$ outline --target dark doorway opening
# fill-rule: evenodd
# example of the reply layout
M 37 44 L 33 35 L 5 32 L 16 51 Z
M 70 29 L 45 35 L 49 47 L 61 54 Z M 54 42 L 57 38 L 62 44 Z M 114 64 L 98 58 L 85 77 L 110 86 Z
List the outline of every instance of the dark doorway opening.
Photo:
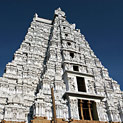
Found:
M 99 120 L 98 117 L 96 105 L 96 102 L 92 101 L 91 102 L 92 104 L 91 109 L 93 120 Z
M 94 120 L 98 121 L 98 119 L 99 121 L 96 107 L 96 103 L 93 101 L 83 100 L 79 99 L 78 102 L 78 106 L 79 116 L 80 120 Z M 90 113 L 89 111 L 90 109 Z
M 83 77 L 76 77 L 77 81 L 78 89 L 78 91 L 82 92 L 86 92 L 85 81 Z
M 83 103 L 83 110 L 84 120 L 90 120 L 89 111 L 87 102 L 88 104 L 88 101 L 86 100 L 84 100 Z

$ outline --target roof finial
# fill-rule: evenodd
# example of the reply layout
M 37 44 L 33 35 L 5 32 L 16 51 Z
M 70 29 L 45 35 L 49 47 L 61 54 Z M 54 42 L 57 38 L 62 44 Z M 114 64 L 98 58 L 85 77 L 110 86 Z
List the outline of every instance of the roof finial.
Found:
M 55 10 L 55 14 L 58 15 L 65 16 L 65 13 L 61 10 L 60 6 L 59 8 Z
M 61 11 L 61 10 L 60 6 L 57 10 Z
M 38 14 L 36 12 L 34 16 L 36 18 L 38 18 Z

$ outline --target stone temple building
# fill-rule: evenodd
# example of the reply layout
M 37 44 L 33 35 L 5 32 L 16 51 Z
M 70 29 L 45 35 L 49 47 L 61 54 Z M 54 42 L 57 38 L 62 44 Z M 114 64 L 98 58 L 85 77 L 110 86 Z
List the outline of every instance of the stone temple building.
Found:
M 100 61 L 95 55 L 93 51 L 90 47 L 84 36 L 80 32 L 80 30 L 75 28 L 75 24 L 70 24 L 66 19 L 65 13 L 59 8 L 54 13 L 53 20 L 49 20 L 40 18 L 36 13 L 25 37 L 25 38 L 20 47 L 14 54 L 13 60 L 6 65 L 5 71 L 3 75 L 0 79 L 0 122 L 5 123 L 52 123 L 108 123 L 119 123 L 123 122 L 123 101 L 122 97 L 123 93 L 120 89 L 119 85 L 116 81 L 109 77 L 108 70 L 102 65 Z

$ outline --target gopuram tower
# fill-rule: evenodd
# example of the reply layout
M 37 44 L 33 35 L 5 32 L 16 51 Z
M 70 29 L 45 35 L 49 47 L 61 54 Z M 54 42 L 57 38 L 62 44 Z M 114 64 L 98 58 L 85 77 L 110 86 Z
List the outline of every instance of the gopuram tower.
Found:
M 102 65 L 100 61 L 95 55 L 85 38 L 80 32 L 80 30 L 75 28 L 75 24 L 70 24 L 66 19 L 65 13 L 59 8 L 55 12 L 53 20 L 49 20 L 41 18 L 36 14 L 33 19 L 24 40 L 21 45 L 19 49 L 14 53 L 14 57 L 12 61 L 7 64 L 3 77 L 0 78 L 0 122 L 5 123 L 71 123 L 119 123 L 123 122 L 123 105 L 122 92 L 119 85 L 116 81 L 109 77 L 108 70 Z

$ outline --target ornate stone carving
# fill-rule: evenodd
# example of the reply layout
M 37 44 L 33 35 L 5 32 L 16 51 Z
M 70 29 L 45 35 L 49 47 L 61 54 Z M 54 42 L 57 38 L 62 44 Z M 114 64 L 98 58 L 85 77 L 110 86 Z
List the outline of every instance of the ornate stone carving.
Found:
M 98 102 L 100 103 L 95 103 L 97 104 L 97 108 L 99 119 L 102 121 L 108 121 L 109 119 L 108 120 L 108 116 L 104 102 Z M 103 115 L 102 116 L 102 114 L 103 114 Z

